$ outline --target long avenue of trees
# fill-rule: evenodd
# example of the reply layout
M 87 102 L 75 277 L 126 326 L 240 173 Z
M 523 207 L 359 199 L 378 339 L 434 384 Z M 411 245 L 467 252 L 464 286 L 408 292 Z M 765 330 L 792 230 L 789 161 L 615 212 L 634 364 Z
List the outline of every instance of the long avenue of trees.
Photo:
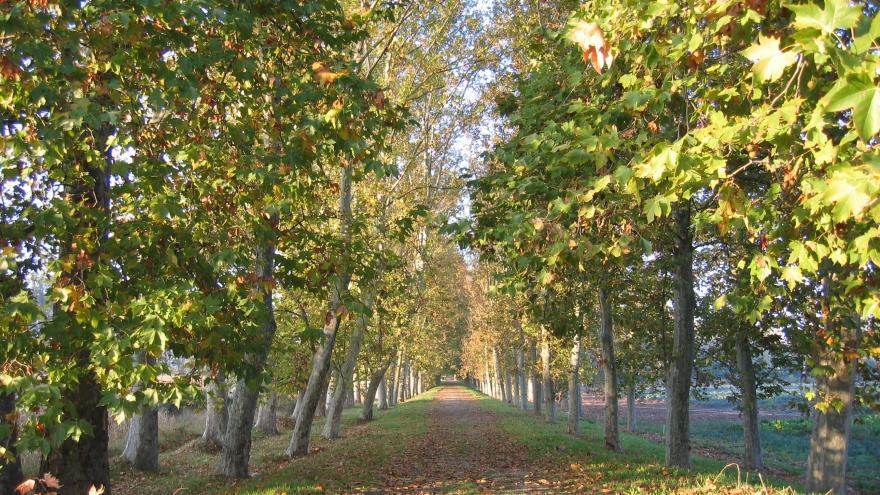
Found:
M 880 22 L 873 2 L 744 0 L 439 1 L 321 0 L 86 1 L 8 0 L 0 8 L 0 492 L 11 492 L 23 480 L 22 455 L 39 453 L 39 473 L 57 477 L 63 494 L 111 493 L 109 421 L 129 424 L 123 460 L 146 472 L 159 470 L 159 406 L 205 407 L 204 448 L 215 450 L 218 475 L 248 477 L 253 428 L 275 435 L 282 404 L 295 405 L 287 458 L 307 455 L 315 417 L 323 417 L 322 436 L 339 437 L 342 411 L 357 391 L 365 420 L 424 389 L 453 369 L 482 390 L 555 420 L 558 395 L 569 396 L 569 431 L 578 432 L 579 381 L 594 362 L 603 369 L 606 447 L 619 450 L 618 396 L 627 396 L 629 428 L 636 428 L 632 403 L 648 386 L 666 391 L 666 463 L 684 469 L 690 465 L 689 402 L 695 388 L 730 380 L 743 411 L 745 468 L 762 469 L 757 400 L 780 392 L 786 369 L 805 373 L 813 428 L 805 481 L 808 490 L 846 492 L 846 447 L 855 408 L 877 407 L 880 234 L 880 161 L 875 148 L 880 127 Z

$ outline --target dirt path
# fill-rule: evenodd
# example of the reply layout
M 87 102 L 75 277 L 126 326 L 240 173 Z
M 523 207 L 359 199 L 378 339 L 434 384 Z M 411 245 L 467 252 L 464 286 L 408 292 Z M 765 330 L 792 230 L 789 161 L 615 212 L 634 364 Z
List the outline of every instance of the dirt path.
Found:
M 523 493 L 547 491 L 551 489 L 541 477 L 547 475 L 543 470 L 540 477 L 534 473 L 535 467 L 528 464 L 524 447 L 511 441 L 498 426 L 496 416 L 477 405 L 472 393 L 460 387 L 447 386 L 442 388 L 432 403 L 428 419 L 429 425 L 427 434 L 413 439 L 400 458 L 386 464 L 383 475 L 388 486 L 379 493 L 445 493 L 463 491 L 470 493 Z

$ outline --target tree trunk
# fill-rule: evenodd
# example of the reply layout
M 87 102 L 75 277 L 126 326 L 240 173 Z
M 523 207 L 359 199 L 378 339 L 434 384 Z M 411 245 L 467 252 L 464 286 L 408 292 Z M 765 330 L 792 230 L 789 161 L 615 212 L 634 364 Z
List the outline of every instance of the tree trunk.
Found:
M 159 470 L 158 408 L 154 407 L 142 407 L 140 413 L 131 418 L 125 446 L 121 456 L 126 461 L 134 467 L 143 471 L 155 472 Z
M 568 434 L 579 434 L 579 415 L 580 411 L 579 404 L 581 398 L 579 377 L 580 357 L 582 341 L 582 335 L 577 335 L 571 351 L 570 362 L 569 391 Z
M 159 440 L 158 407 L 141 407 L 140 412 L 130 420 L 126 443 L 121 456 L 124 460 L 134 467 L 143 471 L 154 472 L 159 471 Z M 140 363 L 144 362 L 144 352 L 134 354 L 135 362 Z M 155 365 L 155 358 L 149 357 L 145 361 L 151 365 Z
M 342 267 L 339 271 L 337 282 L 332 289 L 329 303 L 324 320 L 324 342 L 313 357 L 312 367 L 303 399 L 306 403 L 296 421 L 290 443 L 286 453 L 288 457 L 308 454 L 311 428 L 317 404 L 320 399 L 320 391 L 328 380 L 328 372 L 330 368 L 332 353 L 341 320 L 345 313 L 342 303 L 343 294 L 347 292 L 351 275 L 347 267 L 347 259 L 350 254 L 352 216 L 351 208 L 352 188 L 352 167 L 344 166 L 340 168 L 340 197 L 339 201 L 340 223 L 340 232 L 344 245 Z
M 291 418 L 294 422 L 300 413 L 303 402 L 304 389 L 300 389 L 295 399 L 295 403 L 293 412 Z
M 635 396 L 635 386 L 631 384 L 627 390 L 627 431 L 634 434 L 637 430 L 637 422 L 635 404 L 636 397 Z
M 325 382 L 323 384 L 319 392 L 319 397 L 314 414 L 315 417 L 324 418 L 326 415 L 328 396 L 332 393 L 331 381 L 333 378 L 334 372 L 328 370 Z
M 91 434 L 84 434 L 76 441 L 72 439 L 65 440 L 59 448 L 53 450 L 42 463 L 39 472 L 50 473 L 57 477 L 63 486 L 59 493 L 63 495 L 81 495 L 88 492 L 90 487 L 105 487 L 105 494 L 110 493 L 109 460 L 108 448 L 109 428 L 107 410 L 101 403 L 102 392 L 92 371 L 86 371 L 73 390 L 65 391 L 64 397 L 75 409 L 75 417 L 87 422 L 92 429 Z M 84 350 L 79 352 L 78 363 L 80 369 L 89 370 L 89 352 Z
M 530 339 L 530 352 L 531 376 L 531 383 L 533 395 L 534 412 L 537 416 L 542 414 L 543 391 L 541 375 L 538 373 L 537 368 L 538 359 L 537 346 L 535 339 Z
M 541 356 L 543 368 L 542 370 L 544 409 L 544 417 L 547 422 L 555 422 L 555 395 L 551 372 L 551 352 L 548 332 L 542 325 L 541 332 L 542 337 L 541 348 Z
M 349 388 L 353 388 L 353 378 L 357 360 L 368 325 L 368 316 L 362 312 L 358 317 L 356 325 L 352 332 L 344 361 L 340 370 L 340 381 L 331 400 L 324 426 L 322 432 L 322 436 L 329 439 L 338 438 L 341 426 L 341 417 L 346 394 Z M 374 305 L 374 291 L 371 287 L 364 295 L 364 304 L 371 312 Z
M 854 324 L 842 320 L 832 312 L 832 280 L 827 275 L 823 281 L 823 321 L 824 335 L 817 334 L 814 355 L 817 366 L 823 366 L 827 371 L 816 377 L 816 390 L 819 400 L 825 404 L 825 408 L 815 407 L 813 414 L 813 425 L 808 456 L 805 489 L 809 491 L 841 495 L 846 493 L 848 449 L 852 418 L 856 371 L 858 356 L 855 350 L 859 344 L 860 322 L 857 316 Z M 839 330 L 843 351 L 829 348 L 823 338 L 827 335 L 836 335 Z M 832 400 L 838 405 L 839 409 L 829 404 Z
M 381 410 L 388 410 L 387 385 L 387 381 L 385 375 L 384 371 L 378 387 L 378 408 Z
M 14 394 L 0 393 L 0 428 L 9 423 L 9 432 L 7 436 L 0 439 L 0 446 L 6 449 L 9 460 L 0 457 L 0 493 L 7 494 L 15 493 L 15 489 L 23 480 L 23 474 L 20 459 L 15 444 L 17 440 L 18 427 L 15 420 L 16 408 L 16 400 Z
M 758 411 L 755 370 L 753 366 L 751 347 L 747 336 L 743 334 L 736 339 L 735 346 L 736 356 L 739 375 L 739 382 L 742 398 L 742 408 L 744 439 L 744 451 L 743 464 L 746 469 L 763 469 L 760 438 L 760 427 Z
M 382 404 L 381 392 L 385 374 L 391 362 L 386 362 L 371 374 L 369 384 L 365 393 L 363 405 L 360 417 L 361 420 L 366 421 L 372 420 L 374 415 L 373 413 L 374 401 L 377 391 L 380 393 L 380 409 Z
M 673 253 L 675 268 L 674 326 L 673 347 L 669 379 L 670 393 L 666 424 L 667 429 L 665 459 L 666 466 L 690 468 L 689 409 L 689 399 L 693 365 L 694 329 L 694 313 L 695 303 L 693 269 L 693 248 L 691 228 L 691 213 L 689 204 L 679 204 L 675 210 L 675 247 Z
M 217 474 L 245 479 L 248 475 L 252 431 L 259 392 L 258 388 L 251 387 L 244 378 L 240 378 L 236 385 L 233 397 L 217 470 Z M 259 351 L 244 357 L 252 362 L 255 373 L 262 373 L 276 329 L 274 313 L 272 288 L 267 285 L 260 289 L 263 293 L 264 320 L 262 326 L 262 344 Z M 258 272 L 262 280 L 269 281 L 274 279 L 274 248 L 268 243 L 260 248 L 258 255 L 260 263 Z
M 398 401 L 398 389 L 404 352 L 403 347 L 398 351 L 398 355 L 394 364 L 394 368 L 391 383 L 389 383 L 389 388 L 390 404 L 392 407 L 396 405 Z
M 618 426 L 618 388 L 616 364 L 613 341 L 613 321 L 612 308 L 607 290 L 601 287 L 598 292 L 601 319 L 600 324 L 600 336 L 604 377 L 604 436 L 606 448 L 616 451 L 620 450 Z
M 492 352 L 494 367 L 495 380 L 496 399 L 503 401 L 506 401 L 503 374 L 500 357 L 496 347 L 492 347 Z
M 280 432 L 277 427 L 277 401 L 278 397 L 277 393 L 272 392 L 267 402 L 260 407 L 255 426 L 256 429 L 268 435 L 276 435 Z
M 204 446 L 209 449 L 221 449 L 228 421 L 228 406 L 227 393 L 224 374 L 221 371 L 206 389 L 206 415 L 205 428 L 201 440 Z
M 508 371 L 505 374 L 505 393 L 506 397 L 505 399 L 508 404 L 513 404 L 513 397 L 514 397 L 511 385 L 511 375 Z

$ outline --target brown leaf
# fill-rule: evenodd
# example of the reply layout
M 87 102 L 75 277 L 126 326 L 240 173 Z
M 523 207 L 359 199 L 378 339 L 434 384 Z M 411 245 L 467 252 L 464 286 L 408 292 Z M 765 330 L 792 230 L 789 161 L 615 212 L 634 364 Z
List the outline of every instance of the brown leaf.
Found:
M 613 58 L 610 54 L 602 29 L 595 23 L 580 20 L 570 22 L 567 37 L 579 46 L 583 51 L 583 57 L 585 61 L 589 61 L 595 70 L 600 73 L 606 68 L 610 68 L 613 60 Z

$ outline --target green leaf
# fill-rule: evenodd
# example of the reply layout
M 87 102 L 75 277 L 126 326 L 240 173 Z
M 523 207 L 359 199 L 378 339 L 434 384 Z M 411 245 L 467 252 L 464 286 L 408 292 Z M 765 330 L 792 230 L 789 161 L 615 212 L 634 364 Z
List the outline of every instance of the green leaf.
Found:
M 754 64 L 752 70 L 758 82 L 771 82 L 781 77 L 785 69 L 797 61 L 797 53 L 793 51 L 782 52 L 779 47 L 780 40 L 775 38 L 766 37 L 759 35 L 758 43 L 742 51 L 742 55 L 749 59 Z
M 826 112 L 834 112 L 852 109 L 852 121 L 861 138 L 866 141 L 875 135 L 880 129 L 880 90 L 869 77 L 862 75 L 854 75 L 838 81 L 823 98 Z
M 790 5 L 786 7 L 796 14 L 794 26 L 800 28 L 817 28 L 826 34 L 831 34 L 836 29 L 842 28 L 847 29 L 855 27 L 861 13 L 859 7 L 850 5 L 849 0 L 825 0 L 823 10 L 813 3 L 802 5 Z

